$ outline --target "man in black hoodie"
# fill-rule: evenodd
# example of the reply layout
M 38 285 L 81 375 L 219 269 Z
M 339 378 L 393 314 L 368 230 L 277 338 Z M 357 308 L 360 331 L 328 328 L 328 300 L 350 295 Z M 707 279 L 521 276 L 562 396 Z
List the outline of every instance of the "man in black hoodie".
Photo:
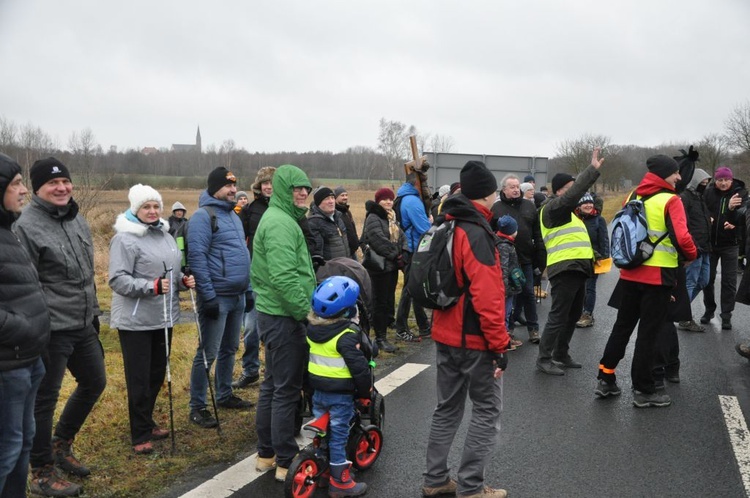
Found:
M 0 152 L 0 273 L 3 283 L 0 287 L 0 496 L 26 496 L 27 474 L 31 447 L 35 430 L 34 415 L 34 402 L 45 371 L 41 356 L 48 343 L 50 334 L 50 322 L 49 313 L 36 270 L 24 248 L 9 229 L 20 213 L 28 192 L 23 182 L 20 164 Z

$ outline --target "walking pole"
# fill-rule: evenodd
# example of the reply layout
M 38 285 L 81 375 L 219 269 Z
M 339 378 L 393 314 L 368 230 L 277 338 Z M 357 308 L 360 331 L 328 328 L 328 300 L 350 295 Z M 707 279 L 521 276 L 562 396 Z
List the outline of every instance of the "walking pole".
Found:
M 193 289 L 189 289 L 194 313 L 194 316 L 199 337 L 199 348 L 200 346 L 203 354 L 203 359 L 207 381 L 211 399 L 215 418 L 217 422 L 217 433 L 221 436 L 221 427 L 216 403 L 213 388 L 211 382 L 208 362 L 202 337 L 201 327 L 199 322 L 197 309 Z
M 171 448 L 173 456 L 176 450 L 174 424 L 173 401 L 170 362 L 170 351 L 168 327 L 167 306 L 167 298 L 166 293 L 163 293 L 163 306 L 165 326 L 164 327 L 165 348 L 166 354 L 166 370 L 168 390 L 169 405 L 170 427 L 171 440 L 172 446 Z M 171 290 L 171 286 L 173 285 L 171 269 L 170 270 L 170 285 L 169 293 Z M 165 270 L 165 277 L 167 273 L 166 264 L 164 264 Z

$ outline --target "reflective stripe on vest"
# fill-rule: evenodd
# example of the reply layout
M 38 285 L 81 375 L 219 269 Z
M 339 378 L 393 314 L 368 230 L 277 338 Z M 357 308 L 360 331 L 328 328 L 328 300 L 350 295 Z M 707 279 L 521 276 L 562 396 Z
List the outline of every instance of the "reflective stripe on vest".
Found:
M 593 260 L 594 255 L 587 229 L 583 221 L 571 212 L 571 220 L 564 225 L 556 227 L 550 228 L 545 227 L 542 221 L 544 206 L 540 210 L 539 217 L 539 221 L 544 242 L 547 253 L 547 267 L 563 261 L 585 259 Z
M 644 202 L 649 232 L 649 237 L 652 243 L 667 232 L 665 212 L 666 204 L 675 194 L 671 193 L 661 192 L 650 197 Z M 642 264 L 645 266 L 660 267 L 667 268 L 678 268 L 678 255 L 677 250 L 673 245 L 668 234 L 655 248 L 653 255 Z
M 344 359 L 337 351 L 337 343 L 340 337 L 347 333 L 356 333 L 352 329 L 346 328 L 328 341 L 324 343 L 318 343 L 311 341 L 308 336 L 307 341 L 310 347 L 308 369 L 309 373 L 322 377 L 341 379 L 352 378 Z

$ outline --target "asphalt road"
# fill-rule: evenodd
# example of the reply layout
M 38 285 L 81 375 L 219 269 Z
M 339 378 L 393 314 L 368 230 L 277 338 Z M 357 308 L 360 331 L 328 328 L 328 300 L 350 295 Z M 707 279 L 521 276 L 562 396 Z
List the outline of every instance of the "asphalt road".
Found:
M 632 405 L 629 370 L 634 338 L 617 373 L 624 394 L 617 398 L 601 400 L 594 396 L 598 363 L 616 314 L 605 305 L 617 278 L 617 270 L 600 278 L 594 328 L 576 330 L 570 354 L 585 365 L 582 370 L 571 370 L 563 377 L 547 376 L 535 370 L 536 346 L 527 342 L 510 356 L 510 365 L 504 376 L 504 406 L 501 437 L 486 473 L 486 484 L 507 489 L 511 497 L 682 497 L 686 496 L 746 497 L 743 469 L 734 453 L 729 434 L 740 438 L 740 451 L 750 443 L 740 427 L 728 428 L 720 403 L 722 395 L 736 400 L 742 411 L 738 422 L 746 421 L 750 410 L 750 364 L 734 352 L 735 341 L 746 337 L 750 322 L 750 307 L 739 305 L 734 315 L 734 331 L 721 331 L 716 318 L 705 333 L 679 332 L 682 364 L 681 383 L 666 386 L 674 404 L 667 408 L 636 409 Z M 367 497 L 393 497 L 420 496 L 425 448 L 431 414 L 435 404 L 435 369 L 432 365 L 387 396 L 383 452 L 373 468 L 358 475 L 370 488 Z M 274 481 L 271 472 L 236 490 L 234 498 L 283 496 L 283 485 Z M 428 341 L 406 362 L 434 365 L 434 348 Z M 463 423 L 449 460 L 455 469 L 467 424 Z M 541 304 L 540 319 L 543 325 L 550 304 L 548 299 Z M 696 317 L 703 313 L 701 295 L 692 306 Z M 748 465 L 750 458 L 740 453 L 741 465 Z M 315 497 L 328 496 L 321 489 Z M 389 370 L 377 373 L 382 378 Z

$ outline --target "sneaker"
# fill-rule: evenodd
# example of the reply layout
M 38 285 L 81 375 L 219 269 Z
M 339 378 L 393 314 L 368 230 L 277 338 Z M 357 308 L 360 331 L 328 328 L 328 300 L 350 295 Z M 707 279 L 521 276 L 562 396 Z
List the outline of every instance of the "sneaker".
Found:
M 508 348 L 509 351 L 512 351 L 523 345 L 523 342 L 517 339 L 513 336 L 511 334 L 510 338 L 510 342 Z
M 252 402 L 244 400 L 235 395 L 232 394 L 228 399 L 216 402 L 219 407 L 230 409 L 247 409 L 253 407 L 254 405 Z
M 594 326 L 594 320 L 591 314 L 587 312 L 584 312 L 576 323 L 576 327 L 581 328 L 586 328 Z
M 666 394 L 656 394 L 658 393 L 649 394 L 634 390 L 633 405 L 638 408 L 657 407 L 665 407 L 671 405 L 671 398 Z
M 700 322 L 702 324 L 708 324 L 714 316 L 714 314 L 712 313 L 707 313 L 702 316 L 701 315 Z
M 542 372 L 549 375 L 560 376 L 565 375 L 565 372 L 559 367 L 549 360 L 537 360 L 536 365 L 537 369 Z
M 476 493 L 468 494 L 459 494 L 457 498 L 506 498 L 508 495 L 507 491 L 503 489 L 494 489 L 486 485 L 482 490 Z
M 582 368 L 582 364 L 575 361 L 569 356 L 563 359 L 552 359 L 552 363 L 562 368 L 567 368 L 578 369 Z
M 399 340 L 406 342 L 421 342 L 421 338 L 418 336 L 416 336 L 406 329 L 401 331 L 396 331 L 396 335 Z
M 202 428 L 213 428 L 217 426 L 218 422 L 211 414 L 206 408 L 198 410 L 191 410 L 189 417 L 190 421 L 198 425 Z
M 238 380 L 237 380 L 232 383 L 232 389 L 240 389 L 245 388 L 259 381 L 259 373 L 252 374 L 248 374 L 242 373 Z
M 705 327 L 697 323 L 692 319 L 688 321 L 682 321 L 678 322 L 678 329 L 693 332 L 705 332 Z
M 434 487 L 422 486 L 422 492 L 423 496 L 428 497 L 438 496 L 443 495 L 455 495 L 457 490 L 457 482 L 453 479 L 449 479 L 447 482 L 440 486 Z
M 679 373 L 667 373 L 665 377 L 666 381 L 672 383 L 680 383 L 680 378 Z
M 540 336 L 539 331 L 538 329 L 534 329 L 530 331 L 529 332 L 529 342 L 533 343 L 534 344 L 538 344 L 540 341 Z
M 621 394 L 621 390 L 615 382 L 611 383 L 606 381 L 602 379 L 599 379 L 597 386 L 595 390 L 595 395 L 599 397 L 604 398 L 611 396 L 617 396 Z
M 267 457 L 262 457 L 258 456 L 256 460 L 256 464 L 255 468 L 257 472 L 263 473 L 274 469 L 277 467 L 276 460 L 275 456 L 266 458 Z
M 388 353 L 393 353 L 399 349 L 395 346 L 385 339 L 376 339 L 376 343 L 378 347 L 379 350 Z
M 154 427 L 151 432 L 151 439 L 154 440 L 161 440 L 166 439 L 170 436 L 169 430 L 157 427 Z
M 52 439 L 52 449 L 54 461 L 58 468 L 68 473 L 81 477 L 85 477 L 91 474 L 90 470 L 81 463 L 75 456 L 72 451 L 72 439 L 67 440 L 54 436 Z
M 133 446 L 133 450 L 136 455 L 145 455 L 153 453 L 153 447 L 151 441 L 147 441 Z
M 285 482 L 288 471 L 288 468 L 281 467 L 277 466 L 276 468 L 275 475 L 275 480 L 279 482 Z
M 750 347 L 747 343 L 745 344 L 737 344 L 735 347 L 736 352 L 741 356 L 750 359 Z
M 83 488 L 79 485 L 65 480 L 60 477 L 52 464 L 49 464 L 39 468 L 32 469 L 32 476 L 30 484 L 30 493 L 37 495 L 51 497 L 60 497 L 79 496 Z

